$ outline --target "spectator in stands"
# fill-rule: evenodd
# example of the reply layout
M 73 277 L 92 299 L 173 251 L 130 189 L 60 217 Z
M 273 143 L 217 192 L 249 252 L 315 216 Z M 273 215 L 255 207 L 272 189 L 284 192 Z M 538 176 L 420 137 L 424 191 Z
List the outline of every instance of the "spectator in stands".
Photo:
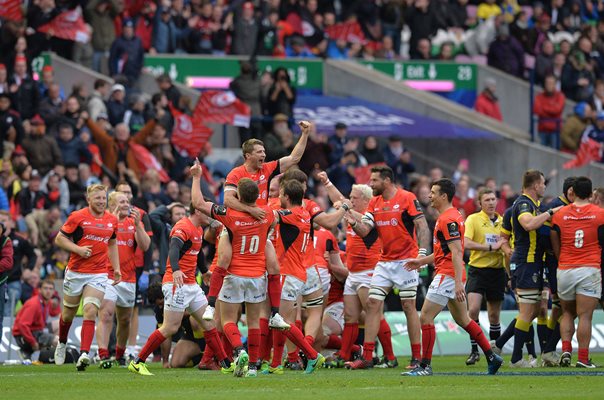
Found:
M 61 153 L 55 138 L 50 135 L 46 134 L 46 126 L 44 120 L 37 114 L 31 121 L 32 133 L 22 141 L 22 146 L 26 153 L 32 167 L 37 170 L 40 174 L 44 175 L 56 165 L 63 163 Z
M 523 11 L 518 13 L 514 22 L 509 25 L 510 29 L 510 33 L 512 37 L 516 38 L 521 45 L 524 51 L 531 54 L 533 53 L 529 44 L 529 19 L 527 14 Z
M 564 30 L 573 33 L 580 30 L 583 23 L 586 19 L 582 14 L 581 7 L 582 5 L 581 0 L 572 0 L 570 6 L 569 12 L 564 15 L 563 22 Z
M 569 12 L 568 8 L 565 5 L 565 0 L 552 0 L 544 4 L 546 13 L 551 16 L 551 23 L 555 30 L 560 31 L 564 30 L 563 20 Z
M 9 93 L 8 77 L 8 73 L 5 64 L 0 63 L 0 94 Z
M 604 80 L 600 79 L 598 79 L 595 84 L 594 95 L 593 95 L 591 103 L 593 103 L 595 107 L 595 112 L 603 111 L 604 107 Z
M 176 107 L 179 103 L 181 95 L 180 90 L 174 85 L 172 80 L 169 74 L 161 74 L 156 80 L 161 93 L 165 95 L 168 101 L 172 103 Z
M 141 176 L 133 151 L 127 143 L 132 142 L 143 145 L 147 137 L 152 133 L 156 123 L 156 119 L 152 119 L 135 135 L 131 137 L 130 131 L 128 126 L 122 123 L 116 125 L 114 135 L 110 135 L 100 125 L 86 117 L 86 122 L 90 131 L 101 151 L 105 165 L 113 174 L 118 174 L 118 162 L 123 162 L 128 169 L 132 169 L 135 173 L 137 177 Z
M 464 217 L 464 218 L 470 215 L 476 211 L 476 206 L 472 197 L 470 197 L 469 191 L 470 187 L 470 183 L 468 179 L 460 179 L 456 186 L 456 190 L 455 195 L 453 198 L 453 207 L 457 208 Z
M 54 283 L 50 278 L 42 282 L 38 295 L 34 296 L 24 303 L 22 307 L 17 314 L 12 329 L 12 334 L 19 348 L 20 355 L 23 360 L 31 360 L 32 354 L 36 351 L 43 349 L 48 349 L 58 344 L 58 336 L 47 331 L 47 326 L 49 315 L 58 315 L 60 309 L 57 303 L 53 305 L 53 298 L 55 295 L 55 288 Z
M 42 0 L 37 2 L 31 2 L 30 7 L 28 7 L 26 16 L 27 24 L 28 30 L 30 34 L 27 37 L 28 46 L 30 57 L 36 57 L 43 51 L 50 50 L 51 37 L 45 33 L 38 32 L 39 27 L 48 23 L 53 19 L 61 12 L 60 8 L 56 7 L 54 0 Z
M 339 162 L 333 165 L 326 170 L 330 181 L 336 186 L 341 193 L 349 193 L 352 189 L 352 185 L 356 183 L 356 177 L 355 170 L 359 165 L 359 159 L 355 151 L 348 151 L 343 156 Z
M 78 164 L 73 164 L 65 163 L 65 180 L 67 181 L 69 194 L 69 203 L 71 209 L 77 209 L 82 207 L 85 203 L 86 191 L 86 187 L 82 183 L 79 178 Z
M 259 31 L 259 25 L 254 15 L 254 6 L 252 2 L 247 1 L 240 7 L 242 8 L 235 10 L 233 30 L 232 54 L 252 56 L 256 48 Z
M 521 45 L 516 38 L 510 36 L 508 25 L 502 23 L 497 30 L 497 35 L 495 40 L 490 44 L 487 56 L 488 65 L 520 78 L 523 76 L 524 70 L 524 52 Z
M 80 102 L 76 96 L 70 95 L 65 102 L 65 110 L 62 115 L 58 123 L 61 124 L 68 124 L 72 127 L 75 134 L 79 134 L 80 129 L 83 127 L 84 123 L 83 119 L 81 117 Z M 59 126 L 55 126 L 53 130 L 55 134 Z
M 561 147 L 563 151 L 574 152 L 578 149 L 581 138 L 586 128 L 590 123 L 593 114 L 593 110 L 589 104 L 585 102 L 579 102 L 574 109 L 574 114 L 566 118 L 563 124 L 561 134 Z
M 156 208 L 149 213 L 153 232 L 153 239 L 155 247 L 159 250 L 159 267 L 160 273 L 164 273 L 166 262 L 168 256 L 169 234 L 174 224 L 186 216 L 186 209 L 184 205 L 180 203 L 172 203 L 166 206 L 162 205 Z
M 124 19 L 122 30 L 122 35 L 115 40 L 111 46 L 109 60 L 109 71 L 111 76 L 124 75 L 128 81 L 128 85 L 133 86 L 138 80 L 142 70 L 144 54 L 144 49 L 140 38 L 134 35 L 134 24 L 132 19 Z
M 486 20 L 496 16 L 501 15 L 502 10 L 495 0 L 486 0 L 479 4 L 477 10 L 477 17 L 481 20 Z
M 97 79 L 94 83 L 94 89 L 90 97 L 89 97 L 86 109 L 88 110 L 89 117 L 95 121 L 98 119 L 99 114 L 108 114 L 108 111 L 105 102 L 110 89 L 110 83 L 103 79 Z
M 375 58 L 380 59 L 393 60 L 397 58 L 397 48 L 394 43 L 395 43 L 391 37 L 386 35 L 382 38 L 381 45 L 375 53 Z M 399 41 L 400 44 L 400 38 Z
M 86 4 L 85 13 L 88 21 L 92 28 L 93 65 L 93 69 L 98 72 L 102 72 L 106 71 L 106 61 L 109 57 L 109 52 L 112 44 L 116 38 L 116 34 L 114 20 L 116 16 L 122 12 L 124 4 L 120 1 L 116 0 L 91 0 Z
M 22 304 L 26 303 L 29 299 L 38 294 L 38 290 L 40 283 L 40 274 L 38 270 L 24 270 L 23 273 L 23 278 L 21 288 L 21 295 L 20 300 Z
M 559 53 L 554 54 L 553 69 L 551 73 L 556 77 L 558 83 L 557 84 L 557 90 L 562 90 L 562 86 L 561 81 L 563 73 L 563 70 L 566 63 L 566 57 L 563 53 Z
M 543 14 L 540 18 L 537 25 L 529 31 L 528 52 L 533 55 L 537 55 L 539 54 L 544 42 L 548 40 L 548 34 L 551 28 L 551 19 L 549 15 Z
M 60 94 L 60 85 L 53 83 L 48 87 L 47 96 L 40 101 L 39 114 L 44 120 L 46 124 L 50 129 L 51 131 L 56 129 L 56 125 L 62 118 L 62 113 L 64 109 L 64 105 L 63 100 Z
M 594 124 L 587 127 L 584 133 L 584 135 L 593 140 L 594 140 L 604 146 L 604 111 L 599 111 L 596 115 Z M 604 158 L 599 161 L 603 162 Z
M 188 34 L 188 30 L 182 31 L 176 24 L 171 12 L 168 1 L 167 6 L 166 6 L 160 2 L 154 18 L 152 36 L 151 49 L 148 51 L 152 54 L 161 53 L 174 53 L 183 51 L 179 47 L 181 39 L 184 35 Z
M 156 123 L 151 134 L 146 138 L 145 145 L 161 165 L 168 170 L 174 165 L 175 161 L 172 151 L 169 138 L 167 135 L 167 128 L 161 123 Z
M 53 245 L 54 238 L 59 231 L 62 225 L 61 216 L 61 212 L 58 206 L 52 206 L 48 209 L 36 209 L 29 213 L 25 218 L 30 239 L 33 246 L 40 249 L 44 253 L 51 249 Z
M 268 96 L 268 109 L 269 115 L 273 116 L 279 113 L 284 114 L 290 118 L 293 118 L 293 108 L 296 101 L 296 89 L 291 84 L 290 77 L 287 71 L 284 67 L 278 67 L 274 72 L 274 82 L 269 91 Z
M 413 5 L 406 8 L 404 16 L 404 19 L 411 31 L 411 35 L 409 43 L 409 54 L 412 59 L 420 58 L 418 47 L 420 39 L 429 39 L 437 30 L 439 28 L 437 18 L 434 11 L 431 8 L 429 0 L 416 0 Z
M 316 125 L 312 124 L 310 133 L 305 151 L 299 164 L 300 169 L 310 176 L 314 170 L 325 171 L 329 166 L 329 155 L 331 151 L 327 136 L 323 134 L 319 134 L 316 129 Z
M 429 38 L 423 38 L 418 40 L 416 50 L 411 58 L 423 61 L 432 60 L 431 51 L 431 44 Z
M 561 119 L 565 104 L 565 97 L 560 91 L 556 90 L 556 78 L 552 75 L 548 75 L 545 79 L 543 92 L 535 97 L 533 113 L 538 117 L 538 131 L 540 139 L 542 145 L 558 149 L 560 148 L 560 139 Z
M 585 101 L 589 100 L 593 93 L 594 85 L 596 76 L 595 71 L 596 67 L 595 62 L 591 57 L 592 43 L 590 39 L 586 36 L 581 36 L 578 40 L 577 48 L 572 52 L 562 71 L 562 89 L 565 95 L 572 100 L 577 101 Z
M 120 84 L 114 84 L 111 89 L 110 97 L 107 103 L 107 114 L 111 125 L 114 126 L 120 123 L 124 122 L 124 117 L 127 110 L 126 97 L 126 91 L 124 85 Z
M 9 91 L 11 95 L 11 102 L 14 109 L 19 112 L 22 119 L 27 120 L 31 119 L 38 111 L 39 100 L 40 96 L 37 82 L 28 74 L 27 60 L 24 55 L 16 55 L 14 67 L 14 72 L 9 81 Z
M 535 80 L 537 84 L 543 85 L 546 75 L 554 73 L 554 66 L 555 48 L 553 42 L 547 39 L 544 39 L 541 44 L 541 51 L 537 54 L 535 64 Z
M 249 128 L 241 127 L 239 129 L 240 140 L 242 144 L 247 140 L 251 138 L 256 138 L 260 137 L 261 125 L 260 118 L 262 117 L 261 100 L 261 84 L 253 64 L 247 61 L 240 61 L 240 74 L 230 83 L 229 87 L 238 99 L 242 101 L 250 107 L 252 121 Z
M 380 148 L 376 137 L 370 135 L 365 138 L 361 152 L 361 154 L 369 164 L 384 163 L 384 156 L 383 152 Z
M 48 202 L 46 194 L 41 189 L 41 177 L 38 171 L 34 169 L 32 171 L 28 186 L 22 189 L 18 192 L 17 199 L 20 215 L 24 217 L 28 216 L 35 209 L 43 209 Z
M 5 211 L 0 211 L 0 304 L 0 332 L 2 332 L 3 326 L 2 322 L 4 316 L 11 316 L 14 310 L 10 306 L 11 304 L 15 305 L 21 294 L 21 265 L 14 262 L 13 251 L 13 242 L 10 237 L 12 220 L 9 213 Z M 14 271 L 17 266 L 18 270 Z
M 498 101 L 498 97 L 496 95 L 496 83 L 495 79 L 489 77 L 485 79 L 485 88 L 478 97 L 475 104 L 475 110 L 480 113 L 495 119 L 499 121 L 503 121 L 503 119 Z
M 76 165 L 81 162 L 92 163 L 92 155 L 83 141 L 77 136 L 75 136 L 73 127 L 69 124 L 64 123 L 58 126 L 58 136 L 57 143 L 61 152 L 62 157 L 64 164 L 74 164 Z
M 335 134 L 328 139 L 328 143 L 331 148 L 331 152 L 329 157 L 330 165 L 338 163 L 342 158 L 344 154 L 344 148 L 348 141 L 347 132 L 347 125 L 342 122 L 338 122 L 335 126 Z
M 66 216 L 69 208 L 69 187 L 67 182 L 64 178 L 65 174 L 65 169 L 63 165 L 57 165 L 50 172 L 43 177 L 41 184 L 42 191 L 46 193 L 50 201 L 46 207 L 47 209 L 53 204 L 57 204 L 63 213 Z
M 144 114 L 146 103 L 145 98 L 143 94 L 138 94 L 130 97 L 130 105 L 124 114 L 123 122 L 128 125 L 132 134 L 136 134 L 144 125 L 146 123 Z
M 24 136 L 22 121 L 17 111 L 11 109 L 11 100 L 8 93 L 0 93 L 0 155 L 4 159 L 9 159 L 12 152 L 16 145 L 20 144 Z
M 281 137 L 286 135 L 289 131 L 289 119 L 286 114 L 278 113 L 273 118 L 273 122 L 272 129 L 264 134 L 262 139 L 265 145 L 266 159 L 268 161 L 277 160 L 289 154 L 282 142 Z
M 315 58 L 315 56 L 306 45 L 304 38 L 298 35 L 295 35 L 290 37 L 287 45 L 285 49 L 285 54 L 287 57 L 310 58 Z

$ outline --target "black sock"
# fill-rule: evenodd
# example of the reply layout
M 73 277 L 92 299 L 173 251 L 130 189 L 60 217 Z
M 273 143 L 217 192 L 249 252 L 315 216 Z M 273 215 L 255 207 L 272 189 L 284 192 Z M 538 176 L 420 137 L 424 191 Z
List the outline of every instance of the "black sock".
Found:
M 489 334 L 490 340 L 497 340 L 501 335 L 501 325 L 499 324 L 492 324 L 490 325 Z
M 544 352 L 552 352 L 556 350 L 557 345 L 560 340 L 561 336 L 560 335 L 560 326 L 558 322 L 557 322 L 553 330 L 551 330 L 551 333 L 548 339 L 544 349 Z
M 533 326 L 532 324 L 529 330 L 529 338 L 526 342 L 525 344 L 526 346 L 527 352 L 535 358 L 537 357 L 536 354 L 534 336 L 535 338 L 535 331 Z
M 501 349 L 502 349 L 509 340 L 510 338 L 514 336 L 514 332 L 516 320 L 516 318 L 514 318 L 507 327 L 506 329 L 496 341 L 496 346 Z
M 537 334 L 539 342 L 540 347 L 540 351 L 543 353 L 545 350 L 546 345 L 548 340 L 548 330 L 547 325 L 538 323 L 537 326 Z
M 422 359 L 420 363 L 420 365 L 422 368 L 426 368 L 428 365 L 429 367 L 431 363 L 431 359 Z
M 526 342 L 529 338 L 529 332 L 525 331 L 515 328 L 514 337 L 514 349 L 512 355 L 511 362 L 513 363 L 517 362 L 522 359 L 522 350 Z
M 279 307 L 271 307 L 271 317 L 274 316 L 279 312 Z
M 208 305 L 214 308 L 215 308 L 216 301 L 216 297 L 214 296 L 209 296 L 208 299 Z

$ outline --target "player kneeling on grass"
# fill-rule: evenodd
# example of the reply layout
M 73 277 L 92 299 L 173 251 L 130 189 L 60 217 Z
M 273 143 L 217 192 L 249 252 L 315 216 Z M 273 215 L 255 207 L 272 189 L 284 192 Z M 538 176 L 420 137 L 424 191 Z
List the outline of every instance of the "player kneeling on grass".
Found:
M 141 216 L 138 210 L 131 207 L 126 194 L 121 192 L 113 192 L 109 195 L 108 208 L 118 218 L 117 241 L 122 277 L 122 281 L 115 285 L 108 285 L 101 305 L 99 322 L 96 333 L 100 363 L 100 368 L 104 369 L 111 368 L 112 364 L 108 348 L 109 338 L 113 325 L 114 315 L 117 314 L 116 347 L 116 359 L 120 365 L 125 366 L 126 362 L 124 356 L 130 329 L 130 323 L 136 296 L 135 251 L 139 248 L 146 252 L 150 244 L 150 238 L 146 232 L 141 221 Z M 108 262 L 109 281 L 113 282 L 113 270 Z
M 589 346 L 591 339 L 593 313 L 601 296 L 601 273 L 600 269 L 602 249 L 604 245 L 604 210 L 588 201 L 593 191 L 590 178 L 580 176 L 573 184 L 575 199 L 573 203 L 562 208 L 553 217 L 550 237 L 555 256 L 559 260 L 557 273 L 558 283 L 558 293 L 562 307 L 561 333 L 563 353 L 560 358 L 560 366 L 567 367 L 571 364 L 572 345 L 571 340 L 575 330 L 574 319 L 578 317 L 577 339 L 579 346 L 577 368 L 596 368 L 589 358 Z
M 503 359 L 492 351 L 488 340 L 477 323 L 469 318 L 468 314 L 464 284 L 465 280 L 465 270 L 463 262 L 464 226 L 464 221 L 459 211 L 452 206 L 452 200 L 455 194 L 455 186 L 449 179 L 441 179 L 432 184 L 430 196 L 431 205 L 440 213 L 435 225 L 433 241 L 434 252 L 430 255 L 409 260 L 404 268 L 415 270 L 426 264 L 435 264 L 435 275 L 427 294 L 421 312 L 420 319 L 422 334 L 422 359 L 419 366 L 412 370 L 401 375 L 422 376 L 432 375 L 431 360 L 436 337 L 434 320 L 446 305 L 458 325 L 464 328 L 484 352 L 488 362 L 488 374 L 495 374 L 503 363 Z
M 203 231 L 202 225 L 207 221 L 207 217 L 200 212 L 191 207 L 189 216 L 182 219 L 175 224 L 170 234 L 169 254 L 162 286 L 165 300 L 164 305 L 164 320 L 163 325 L 152 333 L 136 359 L 129 364 L 129 371 L 143 375 L 154 375 L 148 371 L 145 361 L 150 354 L 156 349 L 169 337 L 176 333 L 180 326 L 185 310 L 198 321 L 205 332 L 206 345 L 210 347 L 220 362 L 224 372 L 231 372 L 231 366 L 220 341 L 218 333 L 213 322 L 201 319 L 208 303 L 204 293 L 195 278 L 195 272 L 202 257 L 198 257 L 201 250 Z

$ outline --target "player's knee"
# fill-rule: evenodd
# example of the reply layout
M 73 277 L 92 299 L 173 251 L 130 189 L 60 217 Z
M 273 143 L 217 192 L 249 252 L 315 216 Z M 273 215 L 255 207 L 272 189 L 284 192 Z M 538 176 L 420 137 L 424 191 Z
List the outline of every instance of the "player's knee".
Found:
M 415 299 L 411 300 L 407 300 L 401 301 L 402 309 L 405 313 L 417 312 L 415 304 Z
M 107 323 L 111 323 L 113 320 L 114 314 L 113 312 L 109 310 L 105 310 L 101 309 L 100 313 L 99 311 L 99 316 L 102 322 Z
M 280 270 L 279 265 L 276 261 L 277 260 L 269 260 L 267 257 L 267 271 L 269 275 L 278 275 L 280 274 Z
M 433 323 L 433 321 L 430 317 L 423 313 L 420 313 L 420 324 L 423 325 L 428 325 Z

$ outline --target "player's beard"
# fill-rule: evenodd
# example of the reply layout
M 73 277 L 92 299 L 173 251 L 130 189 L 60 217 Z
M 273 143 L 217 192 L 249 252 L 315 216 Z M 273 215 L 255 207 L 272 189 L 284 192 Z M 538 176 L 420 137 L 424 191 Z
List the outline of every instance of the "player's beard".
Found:
M 104 213 L 106 207 L 103 205 L 91 204 L 90 206 L 92 210 L 95 214 L 99 214 L 99 215 Z
M 372 188 L 373 195 L 375 196 L 379 196 L 383 194 L 384 190 L 384 188 L 382 187 L 374 187 L 376 188 Z

